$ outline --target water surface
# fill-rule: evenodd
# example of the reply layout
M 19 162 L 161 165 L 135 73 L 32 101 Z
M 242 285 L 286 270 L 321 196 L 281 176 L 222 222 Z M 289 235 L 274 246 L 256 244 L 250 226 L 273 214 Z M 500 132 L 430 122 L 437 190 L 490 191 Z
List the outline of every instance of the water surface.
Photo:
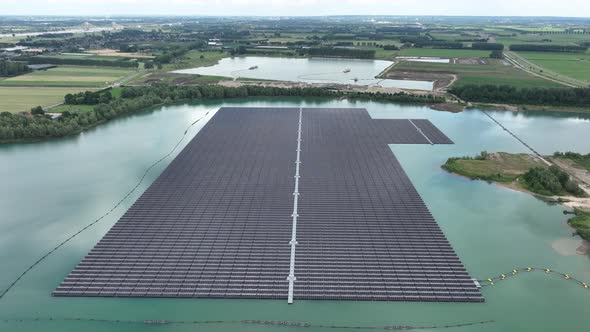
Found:
M 273 106 L 366 107 L 374 118 L 428 118 L 454 141 L 456 145 L 390 145 L 472 277 L 485 278 L 525 266 L 551 267 L 590 282 L 590 259 L 586 256 L 561 254 L 552 247 L 556 240 L 570 237 L 572 231 L 565 223 L 566 217 L 559 206 L 551 206 L 526 194 L 449 174 L 439 168 L 448 157 L 490 151 L 526 152 L 523 146 L 476 109 L 457 114 L 435 111 L 422 107 L 381 103 L 282 98 L 239 100 L 169 106 L 118 119 L 75 137 L 39 143 L 0 145 L 0 288 L 4 288 L 33 261 L 67 237 L 111 208 L 138 180 L 149 165 L 169 151 L 192 121 L 221 106 Z M 83 318 L 121 320 L 277 320 L 359 326 L 411 325 L 420 326 L 494 320 L 492 324 L 448 329 L 444 331 L 586 331 L 590 323 L 590 291 L 556 277 L 540 273 L 526 274 L 482 290 L 487 303 L 429 303 L 326 301 L 299 301 L 289 306 L 286 301 L 260 300 L 166 299 L 92 298 L 52 298 L 50 293 L 169 163 L 172 158 L 153 170 L 136 193 L 111 215 L 62 248 L 37 267 L 0 301 L 0 331 L 148 331 L 297 331 L 303 328 L 231 324 L 188 325 L 176 324 L 147 327 L 141 324 L 62 320 L 66 318 Z M 492 115 L 542 153 L 564 150 L 590 153 L 590 121 L 588 117 L 572 114 L 491 112 Z M 52 317 L 53 321 L 2 321 Z M 189 130 L 189 138 L 195 136 L 202 123 Z
M 217 65 L 173 71 L 176 73 L 210 75 L 237 78 L 248 78 L 313 83 L 330 83 L 404 88 L 408 89 L 433 90 L 433 82 L 422 81 L 382 79 L 374 78 L 393 63 L 389 61 L 379 60 L 338 59 L 334 58 L 287 58 L 246 56 L 221 59 Z

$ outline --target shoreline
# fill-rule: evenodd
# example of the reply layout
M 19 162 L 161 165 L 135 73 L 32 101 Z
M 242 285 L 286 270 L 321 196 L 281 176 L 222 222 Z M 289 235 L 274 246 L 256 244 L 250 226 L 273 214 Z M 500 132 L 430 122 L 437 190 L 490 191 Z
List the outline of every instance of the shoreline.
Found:
M 488 109 L 504 111 L 517 112 L 529 111 L 542 112 L 548 112 L 571 113 L 590 114 L 590 108 L 580 108 L 561 106 L 543 106 L 510 104 L 494 103 L 481 103 L 473 102 L 464 108 L 466 109 Z
M 579 209 L 585 211 L 590 211 L 590 197 L 583 198 L 568 196 L 548 196 L 535 193 L 512 182 L 506 182 L 487 180 L 475 178 L 442 168 L 450 174 L 474 181 L 482 181 L 486 182 L 490 185 L 497 185 L 501 187 L 530 195 L 549 204 L 559 205 L 568 209 Z M 575 251 L 575 255 L 590 255 L 590 241 L 583 238 L 577 233 L 577 229 L 569 223 L 570 217 L 566 223 L 567 227 L 572 230 L 572 236 L 567 240 L 579 240 L 580 242 Z M 551 245 L 554 250 L 564 256 L 564 249 L 555 245 L 560 239 L 556 239 Z M 584 191 L 588 193 L 588 189 Z

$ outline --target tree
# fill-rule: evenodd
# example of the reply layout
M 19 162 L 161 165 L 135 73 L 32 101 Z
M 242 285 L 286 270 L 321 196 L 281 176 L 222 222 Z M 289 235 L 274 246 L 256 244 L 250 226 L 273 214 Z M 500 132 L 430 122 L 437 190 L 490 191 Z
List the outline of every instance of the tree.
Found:
M 144 69 L 150 69 L 154 68 L 154 62 L 150 60 L 151 61 L 146 61 L 144 64 Z
M 490 54 L 490 58 L 500 59 L 504 59 L 504 55 L 502 51 L 500 50 L 493 50 Z
M 34 115 L 41 115 L 45 114 L 45 112 L 41 106 L 37 106 L 37 107 L 32 108 L 30 112 Z

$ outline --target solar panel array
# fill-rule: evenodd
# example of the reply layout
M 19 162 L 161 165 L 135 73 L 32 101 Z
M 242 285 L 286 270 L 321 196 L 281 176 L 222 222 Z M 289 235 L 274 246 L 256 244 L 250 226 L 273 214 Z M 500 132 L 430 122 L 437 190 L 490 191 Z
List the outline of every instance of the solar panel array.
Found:
M 53 296 L 252 298 L 287 299 L 290 260 L 295 166 L 299 108 L 222 108 L 56 289 Z M 387 144 L 407 144 L 450 143 L 449 139 L 427 120 L 411 120 L 421 127 L 422 133 L 408 120 L 372 120 L 365 109 L 307 109 L 302 109 L 302 140 L 300 172 L 294 295 L 295 299 L 399 300 L 422 301 L 484 301 L 480 293 L 439 228 Z

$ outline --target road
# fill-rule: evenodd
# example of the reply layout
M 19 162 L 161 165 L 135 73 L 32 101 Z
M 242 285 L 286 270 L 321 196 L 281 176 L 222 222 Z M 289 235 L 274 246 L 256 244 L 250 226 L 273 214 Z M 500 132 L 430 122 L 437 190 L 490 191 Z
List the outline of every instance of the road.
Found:
M 512 64 L 518 68 L 523 70 L 532 75 L 570 87 L 576 87 L 587 86 L 588 83 L 565 76 L 556 73 L 539 66 L 527 60 L 521 56 L 513 52 L 509 51 L 505 51 L 504 54 L 505 58 Z M 543 75 L 535 71 L 530 69 L 531 68 L 543 73 Z

